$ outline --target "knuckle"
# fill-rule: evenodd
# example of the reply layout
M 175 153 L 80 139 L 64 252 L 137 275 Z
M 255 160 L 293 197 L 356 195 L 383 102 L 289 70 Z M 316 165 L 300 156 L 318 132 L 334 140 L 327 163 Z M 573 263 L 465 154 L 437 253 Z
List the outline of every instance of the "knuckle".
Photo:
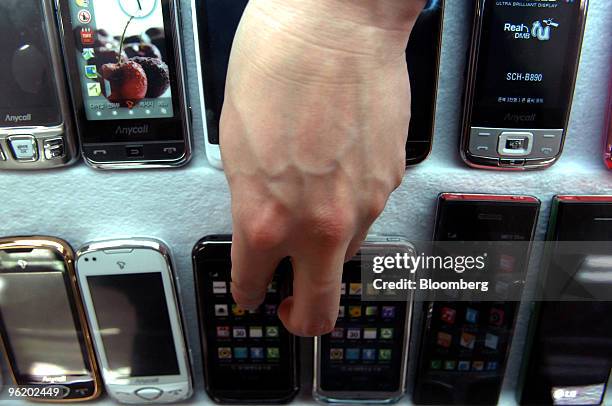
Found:
M 271 249 L 279 245 L 282 240 L 280 236 L 275 232 L 275 228 L 272 224 L 263 222 L 257 219 L 253 219 L 243 226 L 244 238 L 249 246 L 256 249 L 263 250 Z
M 277 210 L 273 208 L 263 208 L 241 213 L 238 217 L 238 228 L 242 231 L 243 237 L 247 245 L 255 249 L 262 250 L 272 249 L 281 244 L 285 236 L 284 230 L 285 228 L 284 219 L 281 213 Z
M 310 222 L 316 236 L 323 242 L 332 245 L 336 245 L 344 242 L 352 232 L 354 225 L 354 220 L 350 210 L 339 207 L 328 207 L 319 212 L 313 213 L 310 217 Z

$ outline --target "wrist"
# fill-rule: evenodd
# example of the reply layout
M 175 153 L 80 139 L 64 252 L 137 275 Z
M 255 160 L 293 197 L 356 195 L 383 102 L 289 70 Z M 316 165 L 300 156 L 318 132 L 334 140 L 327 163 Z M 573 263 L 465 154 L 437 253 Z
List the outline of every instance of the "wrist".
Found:
M 305 44 L 383 58 L 404 53 L 413 26 L 426 1 L 424 0 L 251 0 L 253 13 L 258 14 L 267 22 L 261 29 L 271 28 L 282 31 L 289 31 Z

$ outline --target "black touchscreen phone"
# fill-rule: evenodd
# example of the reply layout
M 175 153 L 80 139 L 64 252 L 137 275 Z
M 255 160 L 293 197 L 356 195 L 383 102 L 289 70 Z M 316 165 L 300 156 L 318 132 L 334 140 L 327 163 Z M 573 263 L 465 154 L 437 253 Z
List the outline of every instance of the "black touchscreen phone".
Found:
M 230 291 L 231 273 L 231 236 L 209 236 L 200 241 L 194 249 L 193 256 L 200 327 L 205 370 L 206 390 L 213 400 L 222 403 L 287 403 L 294 397 L 299 389 L 297 358 L 297 339 L 286 330 L 277 315 L 278 306 L 289 293 L 292 282 L 292 270 L 288 261 L 283 261 L 277 270 L 274 278 L 268 288 L 264 303 L 255 311 L 248 311 L 235 304 Z

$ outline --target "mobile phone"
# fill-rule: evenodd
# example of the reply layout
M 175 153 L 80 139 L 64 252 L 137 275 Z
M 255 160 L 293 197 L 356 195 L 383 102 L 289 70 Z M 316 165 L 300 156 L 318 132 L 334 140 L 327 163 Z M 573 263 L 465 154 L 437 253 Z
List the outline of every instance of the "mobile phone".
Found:
M 412 295 L 405 301 L 362 301 L 362 282 L 361 275 L 363 255 L 375 255 L 378 251 L 414 254 L 414 246 L 400 237 L 383 237 L 365 241 L 359 253 L 344 266 L 342 280 L 342 293 L 338 320 L 332 333 L 315 338 L 313 397 L 320 401 L 330 403 L 392 403 L 397 401 L 404 395 L 406 388 L 406 372 L 412 303 Z
M 192 0 L 193 22 L 193 30 L 197 45 L 196 56 L 199 60 L 198 71 L 202 104 L 202 117 L 206 117 L 206 148 L 208 160 L 213 167 L 222 168 L 222 164 L 219 143 L 219 126 L 225 91 L 225 85 L 232 44 L 239 22 L 249 0 Z M 444 0 L 429 0 L 426 6 L 415 25 L 407 49 L 407 58 L 412 91 L 412 99 L 419 101 L 412 104 L 412 116 L 406 148 L 406 165 L 414 165 L 424 160 L 430 154 L 433 133 L 441 43 Z
M 203 238 L 195 246 L 193 252 L 194 273 L 203 358 L 206 391 L 216 403 L 252 403 L 256 404 L 275 403 L 288 403 L 299 392 L 298 349 L 298 340 L 285 329 L 277 315 L 277 309 L 283 298 L 289 295 L 292 282 L 292 271 L 288 260 L 281 262 L 269 287 L 263 304 L 255 311 L 246 311 L 234 303 L 230 292 L 231 270 L 231 236 L 214 235 Z
M 88 328 L 75 277 L 73 251 L 65 241 L 48 237 L 16 237 L 0 239 L 0 334 L 9 370 L 18 388 L 31 388 L 32 400 L 42 400 L 52 402 L 67 402 L 92 400 L 101 394 L 101 382 Z
M 77 256 L 77 277 L 82 293 L 96 351 L 107 391 L 117 401 L 125 403 L 174 403 L 189 397 L 192 392 L 190 367 L 187 346 L 184 335 L 170 252 L 167 246 L 159 240 L 144 238 L 132 238 L 89 243 L 79 250 Z
M 414 396 L 414 402 L 418 404 L 497 404 L 505 371 L 507 355 L 511 344 L 519 301 L 442 301 L 428 301 L 423 304 L 423 323 Z M 512 281 L 524 280 L 529 258 L 530 244 L 535 232 L 540 204 L 539 199 L 529 196 L 489 195 L 444 193 L 439 196 L 434 241 L 479 242 L 497 241 L 520 242 L 506 253 L 499 249 L 488 258 L 494 272 L 499 271 L 510 277 L 506 283 L 513 285 Z
M 66 90 L 65 72 L 61 61 L 59 41 L 52 0 L 38 0 L 23 2 L 16 0 L 8 0 L 0 2 L 0 87 L 2 91 L 0 98 L 0 169 L 47 169 L 72 164 L 79 156 L 72 110 Z
M 548 2 L 476 0 L 465 94 L 461 146 L 461 156 L 469 166 L 483 169 L 518 170 L 546 168 L 558 160 L 562 151 L 571 107 L 585 24 L 588 0 Z
M 443 25 L 444 11 L 444 0 L 429 0 L 414 25 L 408 44 L 406 54 L 410 81 L 412 101 L 411 108 L 411 117 L 406 148 L 406 165 L 415 165 L 425 160 L 431 151 L 433 141 L 438 83 Z
M 609 98 L 607 116 L 606 126 L 606 130 L 604 134 L 604 163 L 608 169 L 612 169 L 612 81 L 610 84 Z
M 190 119 L 185 84 L 181 44 L 179 8 L 178 0 L 92 0 L 82 1 L 56 0 L 61 23 L 64 57 L 67 68 L 83 157 L 90 166 L 100 169 L 117 169 L 171 167 L 187 164 L 191 156 L 191 138 Z
M 235 0 L 231 1 L 219 0 L 192 0 L 192 20 L 194 37 L 196 42 L 196 57 L 199 61 L 197 67 L 202 113 L 202 117 L 206 120 L 205 135 L 207 159 L 211 165 L 219 169 L 223 168 L 219 143 L 219 129 L 221 114 L 224 98 L 226 79 L 233 40 L 242 15 L 248 3 L 248 0 Z
M 562 290 L 558 300 L 548 300 L 535 303 L 531 318 L 528 349 L 523 363 L 522 384 L 519 390 L 520 403 L 530 405 L 550 405 L 565 404 L 598 405 L 602 403 L 612 367 L 612 322 L 609 315 L 612 311 L 612 302 L 600 300 L 591 301 L 574 300 Z M 612 256 L 609 249 L 604 249 L 606 244 L 592 243 L 592 252 L 578 255 L 565 247 L 575 241 L 593 242 L 612 241 L 612 196 L 554 196 L 547 238 L 552 243 L 546 247 L 550 252 L 545 257 L 543 281 L 548 285 L 560 283 L 569 287 L 568 279 L 581 280 L 583 285 L 596 275 L 594 265 L 600 270 L 597 285 L 610 285 L 609 278 L 605 278 L 612 268 Z M 572 264 L 571 269 L 575 271 L 565 275 L 554 272 L 558 263 Z M 558 246 L 553 242 L 566 242 Z

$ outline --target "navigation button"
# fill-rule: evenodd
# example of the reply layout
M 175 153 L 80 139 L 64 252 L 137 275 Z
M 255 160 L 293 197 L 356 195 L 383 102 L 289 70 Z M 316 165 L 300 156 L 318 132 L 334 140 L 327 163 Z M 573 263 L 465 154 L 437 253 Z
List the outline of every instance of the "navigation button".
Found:
M 45 140 L 43 144 L 44 155 L 46 160 L 58 159 L 64 157 L 65 153 L 64 143 L 63 138 L 59 137 Z
M 94 156 L 106 156 L 107 154 L 107 150 L 100 149 L 98 150 L 94 150 L 93 153 Z
M 140 397 L 142 399 L 151 401 L 156 399 L 160 397 L 163 393 L 164 392 L 160 389 L 156 388 L 144 388 L 137 390 L 134 392 L 136 396 Z
M 489 149 L 489 147 L 488 146 L 480 145 L 476 147 L 477 151 L 488 151 Z
M 529 132 L 522 132 L 506 131 L 501 133 L 500 138 L 499 136 L 498 152 L 501 156 L 526 156 L 531 153 L 533 146 L 533 133 Z
M 177 151 L 178 150 L 174 147 L 165 147 L 167 148 L 163 148 L 163 152 L 167 154 L 175 154 Z
M 31 135 L 19 135 L 17 136 L 13 136 L 8 139 L 14 158 L 19 161 L 34 161 L 38 160 L 38 153 L 37 144 L 35 138 Z

